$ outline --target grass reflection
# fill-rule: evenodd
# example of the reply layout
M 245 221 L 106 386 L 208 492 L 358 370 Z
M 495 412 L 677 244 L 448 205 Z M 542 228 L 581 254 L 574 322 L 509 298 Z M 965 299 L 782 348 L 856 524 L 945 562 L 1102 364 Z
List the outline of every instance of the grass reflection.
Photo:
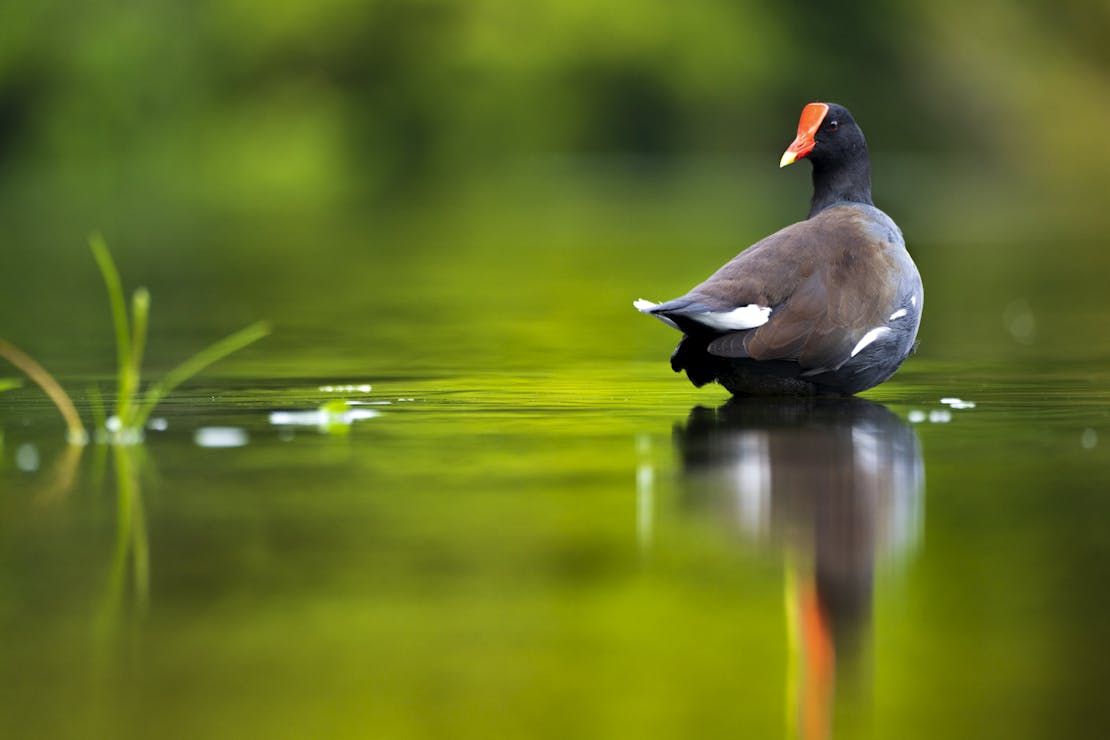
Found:
M 149 463 L 144 447 L 136 445 L 114 445 L 110 448 L 115 472 L 116 502 L 116 534 L 115 545 L 102 604 L 97 619 L 97 634 L 105 638 L 115 634 L 130 607 L 139 618 L 145 615 L 149 607 L 150 573 L 149 543 L 142 495 L 141 472 Z
M 924 474 L 920 445 L 912 427 L 881 405 L 855 398 L 813 401 L 734 399 L 717 409 L 695 408 L 676 436 L 683 462 L 687 502 L 696 510 L 708 511 L 745 537 L 784 552 L 789 655 L 787 705 L 790 736 L 808 739 L 831 737 L 837 684 L 859 665 L 869 637 L 876 560 L 912 550 L 920 533 Z
M 42 482 L 35 490 L 33 499 L 37 505 L 48 505 L 62 500 L 67 497 L 75 484 L 82 455 L 83 447 L 75 444 L 67 444 L 60 454 L 50 465 Z M 2 434 L 0 434 L 0 443 L 2 442 Z M 0 450 L 4 447 L 0 444 Z

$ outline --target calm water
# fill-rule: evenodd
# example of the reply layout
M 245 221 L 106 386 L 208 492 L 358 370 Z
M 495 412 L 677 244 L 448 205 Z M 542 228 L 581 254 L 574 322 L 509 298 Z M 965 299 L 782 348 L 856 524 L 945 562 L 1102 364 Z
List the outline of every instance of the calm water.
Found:
M 822 726 L 846 737 L 1045 737 L 1079 735 L 1105 721 L 1106 580 L 1110 557 L 1106 399 L 1093 392 L 1085 374 L 1061 377 L 1055 395 L 1003 383 L 971 385 L 955 409 L 922 361 L 886 390 L 889 402 L 731 403 L 714 391 L 695 396 L 655 365 L 606 368 L 602 378 L 576 383 L 555 376 L 388 380 L 366 392 L 243 382 L 199 387 L 175 399 L 141 449 L 66 451 L 48 410 L 29 394 L 15 394 L 4 439 L 3 724 L 9 737 L 568 737 L 824 737 Z M 361 418 L 325 426 L 274 411 L 311 411 L 336 396 L 360 402 Z
M 551 737 L 558 738 L 1091 737 L 1105 728 L 1110 560 L 1110 374 L 1104 337 L 1065 353 L 1082 328 L 1107 324 L 1092 298 L 1064 304 L 1025 299 L 1027 276 L 975 294 L 973 274 L 925 257 L 927 298 L 923 349 L 892 381 L 856 400 L 816 403 L 732 402 L 721 389 L 693 390 L 665 365 L 674 337 L 630 308 L 633 297 L 664 298 L 702 273 L 721 245 L 709 238 L 692 258 L 651 251 L 617 271 L 620 255 L 590 248 L 506 257 L 497 243 L 423 261 L 400 247 L 389 256 L 350 249 L 347 263 L 300 257 L 295 272 L 271 267 L 295 249 L 255 264 L 249 249 L 191 267 L 119 249 L 122 272 L 143 275 L 156 300 L 150 355 L 159 369 L 253 318 L 271 317 L 279 331 L 171 397 L 141 447 L 66 449 L 56 415 L 32 388 L 0 395 L 2 543 L 0 551 L 0 733 L 13 738 Z M 73 389 L 87 418 L 87 385 L 110 388 L 111 340 L 95 274 L 81 252 L 58 275 L 89 310 L 55 306 L 30 316 L 12 313 L 16 338 L 37 322 L 51 331 L 25 343 Z M 35 305 L 35 288 L 12 286 L 8 304 Z M 235 290 L 249 265 L 262 288 Z

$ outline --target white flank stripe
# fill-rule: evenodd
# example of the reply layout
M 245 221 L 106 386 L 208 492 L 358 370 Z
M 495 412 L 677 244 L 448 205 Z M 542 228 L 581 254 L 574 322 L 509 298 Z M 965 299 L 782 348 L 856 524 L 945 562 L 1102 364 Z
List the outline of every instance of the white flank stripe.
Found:
M 708 327 L 724 331 L 735 331 L 749 329 L 763 325 L 768 321 L 771 311 L 770 307 L 750 304 L 725 312 L 706 312 L 698 314 L 691 314 L 690 318 Z
M 895 320 L 904 316 L 908 313 L 907 309 L 903 308 L 898 310 L 891 314 L 888 320 L 891 321 Z
M 849 357 L 854 357 L 866 347 L 881 336 L 891 331 L 888 327 L 883 326 L 874 328 L 868 331 L 855 346 L 851 352 Z
M 910 301 L 911 301 L 911 305 L 916 306 L 917 302 L 917 297 L 915 293 L 913 296 L 912 294 Z

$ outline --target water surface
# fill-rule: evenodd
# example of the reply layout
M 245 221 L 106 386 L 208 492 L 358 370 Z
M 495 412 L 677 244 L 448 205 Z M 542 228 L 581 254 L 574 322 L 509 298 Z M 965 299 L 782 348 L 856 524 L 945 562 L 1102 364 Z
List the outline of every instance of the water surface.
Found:
M 1101 251 L 1079 242 L 1054 246 L 1061 258 L 1032 269 L 1042 244 L 913 243 L 927 286 L 921 350 L 894 379 L 854 401 L 733 403 L 720 388 L 694 389 L 666 367 L 674 332 L 635 313 L 630 300 L 673 296 L 735 252 L 737 233 L 765 234 L 768 224 L 703 219 L 716 204 L 667 210 L 600 199 L 586 207 L 466 211 L 402 228 L 386 222 L 324 232 L 263 222 L 213 227 L 194 250 L 145 251 L 126 239 L 116 251 L 127 284 L 148 283 L 154 298 L 148 364 L 160 373 L 206 343 L 260 317 L 274 321 L 275 335 L 217 366 L 165 400 L 140 447 L 67 449 L 57 415 L 33 387 L 0 394 L 0 580 L 0 731 L 7 737 L 79 738 L 900 737 L 1090 737 L 1107 724 L 1106 578 L 1110 569 L 1110 394 Z M 3 296 L 8 335 L 57 372 L 88 420 L 90 384 L 111 395 L 112 333 L 92 262 L 79 249 L 50 264 L 29 235 L 16 242 Z
M 991 383 L 937 384 L 943 369 L 920 360 L 869 399 L 819 403 L 731 402 L 721 392 L 689 390 L 659 363 L 594 366 L 588 374 L 339 380 L 305 387 L 242 378 L 192 387 L 163 409 L 164 428 L 137 448 L 66 450 L 50 410 L 29 390 L 10 395 L 4 441 L 4 725 L 8 735 L 26 737 L 270 737 L 708 736 L 817 737 L 830 728 L 844 737 L 1043 737 L 1078 732 L 1106 718 L 1099 688 L 1106 678 L 1102 583 L 1108 567 L 1106 405 L 1101 367 L 1059 372 L 1053 393 L 1034 391 L 999 368 L 979 368 Z M 374 412 L 355 419 L 272 416 L 277 411 L 313 411 L 339 396 Z M 203 446 L 208 429 L 231 429 L 230 446 Z M 940 401 L 957 391 L 974 409 Z

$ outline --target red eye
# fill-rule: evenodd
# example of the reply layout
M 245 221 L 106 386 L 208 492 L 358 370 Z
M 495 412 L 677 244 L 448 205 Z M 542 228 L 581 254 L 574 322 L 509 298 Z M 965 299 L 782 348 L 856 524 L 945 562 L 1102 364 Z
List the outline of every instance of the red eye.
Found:
M 837 120 L 831 120 L 828 124 L 828 128 L 833 131 L 837 130 L 839 124 Z

